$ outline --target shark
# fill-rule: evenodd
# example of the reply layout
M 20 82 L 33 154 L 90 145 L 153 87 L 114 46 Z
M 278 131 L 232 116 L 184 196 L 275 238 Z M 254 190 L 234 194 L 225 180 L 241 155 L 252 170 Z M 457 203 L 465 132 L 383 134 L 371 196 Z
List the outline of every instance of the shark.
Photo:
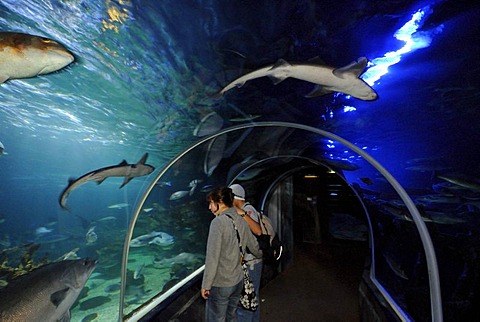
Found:
M 65 260 L 45 265 L 11 281 L 6 287 L 0 290 L 0 321 L 70 321 L 70 309 L 80 294 L 86 282 L 95 268 L 97 260 L 88 259 Z
M 0 156 L 5 155 L 9 154 L 5 151 L 5 148 L 2 142 L 0 140 Z
M 63 209 L 68 210 L 66 203 L 69 194 L 74 190 L 85 183 L 90 181 L 94 181 L 98 184 L 100 184 L 106 179 L 110 177 L 124 177 L 124 181 L 119 188 L 123 188 L 127 184 L 135 177 L 138 177 L 148 175 L 154 171 L 154 167 L 146 163 L 148 156 L 146 152 L 136 164 L 129 164 L 125 159 L 117 165 L 101 168 L 87 173 L 76 179 L 70 179 L 68 184 L 59 197 L 59 204 Z
M 361 74 L 365 71 L 368 61 L 366 57 L 362 57 L 343 67 L 335 68 L 322 64 L 316 64 L 314 60 L 307 63 L 289 63 L 282 59 L 278 60 L 275 64 L 266 66 L 246 74 L 234 80 L 228 84 L 213 97 L 217 98 L 223 96 L 224 93 L 235 87 L 241 87 L 248 81 L 265 76 L 270 78 L 275 85 L 288 78 L 293 78 L 306 81 L 316 85 L 312 91 L 304 97 L 315 97 L 324 95 L 335 92 L 340 92 L 362 100 L 370 101 L 378 98 L 377 94 L 366 82 L 359 78 Z
M 11 32 L 0 32 L 0 84 L 10 79 L 18 79 L 34 77 L 38 75 L 50 73 L 61 69 L 74 61 L 74 56 L 58 42 L 50 39 L 38 36 L 21 33 Z

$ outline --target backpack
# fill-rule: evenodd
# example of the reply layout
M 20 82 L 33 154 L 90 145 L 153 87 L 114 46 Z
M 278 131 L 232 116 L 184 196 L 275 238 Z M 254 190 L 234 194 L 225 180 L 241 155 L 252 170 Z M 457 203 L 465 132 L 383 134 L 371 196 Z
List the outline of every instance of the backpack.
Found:
M 277 234 L 273 228 L 272 224 L 269 218 L 264 216 L 259 211 L 259 215 L 260 225 L 262 230 L 262 234 L 260 236 L 256 236 L 259 246 L 263 253 L 263 259 L 265 264 L 276 265 L 279 261 L 281 257 L 283 250 L 283 246 Z

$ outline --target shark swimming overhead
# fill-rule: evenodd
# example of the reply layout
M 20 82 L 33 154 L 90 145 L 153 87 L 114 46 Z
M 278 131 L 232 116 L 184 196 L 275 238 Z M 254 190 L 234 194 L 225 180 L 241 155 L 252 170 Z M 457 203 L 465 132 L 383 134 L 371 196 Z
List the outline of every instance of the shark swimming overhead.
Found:
M 20 33 L 8 32 L 0 32 L 0 84 L 10 79 L 16 79 L 33 77 L 42 74 L 47 74 L 58 70 L 68 65 L 74 60 L 74 56 L 61 45 L 53 40 L 37 36 Z
M 138 177 L 148 175 L 156 169 L 152 166 L 145 163 L 148 157 L 148 153 L 145 153 L 139 161 L 135 164 L 128 164 L 126 160 L 124 160 L 120 163 L 118 165 L 105 167 L 89 172 L 78 178 L 69 180 L 69 183 L 60 196 L 59 201 L 60 205 L 63 209 L 67 209 L 66 201 L 70 193 L 81 185 L 89 181 L 94 181 L 100 184 L 108 177 L 123 177 L 125 178 L 120 188 L 124 187 L 129 182 L 135 177 Z
M 310 82 L 316 84 L 315 88 L 305 97 L 312 97 L 319 96 L 335 92 L 340 92 L 362 100 L 374 100 L 378 97 L 375 91 L 359 77 L 364 71 L 368 61 L 364 56 L 348 65 L 340 68 L 334 68 L 320 64 L 304 63 L 291 64 L 282 59 L 275 64 L 271 65 L 255 70 L 240 77 L 231 82 L 214 96 L 219 97 L 229 90 L 235 87 L 240 87 L 250 80 L 266 76 L 270 78 L 275 85 L 290 77 Z

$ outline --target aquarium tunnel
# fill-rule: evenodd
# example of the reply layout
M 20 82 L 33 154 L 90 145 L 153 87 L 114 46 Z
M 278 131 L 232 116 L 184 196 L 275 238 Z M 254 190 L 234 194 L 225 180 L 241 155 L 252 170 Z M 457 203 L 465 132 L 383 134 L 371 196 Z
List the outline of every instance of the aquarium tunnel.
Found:
M 65 261 L 95 259 L 93 271 L 85 271 L 69 304 L 53 306 L 42 317 L 55 319 L 69 309 L 71 321 L 202 321 L 205 302 L 199 296 L 211 215 L 205 197 L 213 188 L 238 183 L 245 188 L 248 200 L 271 220 L 285 248 L 277 270 L 264 268 L 261 294 L 297 268 L 307 256 L 320 268 L 328 267 L 339 276 L 347 271 L 355 299 L 354 310 L 357 321 L 475 321 L 480 307 L 480 69 L 480 4 L 473 1 L 426 0 L 264 1 L 175 0 L 1 0 L 0 11 L 0 317 L 34 302 L 39 310 L 43 292 L 56 294 L 69 272 L 50 274 L 46 268 L 61 270 Z M 267 299 L 260 311 L 265 314 L 286 308 L 271 308 Z M 326 288 L 318 287 L 310 298 L 325 296 Z M 321 319 L 321 312 L 311 311 L 309 317 Z M 18 287 L 28 279 L 30 288 Z M 31 320 L 41 313 L 31 312 Z
M 395 179 L 376 161 L 361 149 L 349 142 L 331 133 L 302 125 L 278 122 L 256 123 L 241 125 L 223 130 L 198 142 L 175 158 L 161 171 L 148 187 L 144 196 L 140 199 L 132 219 L 124 247 L 122 276 L 123 286 L 120 298 L 125 298 L 129 271 L 134 273 L 137 263 L 128 265 L 128 257 L 136 251 L 130 247 L 132 235 L 141 235 L 148 230 L 142 227 L 146 215 L 144 210 L 153 208 L 153 212 L 168 200 L 181 195 L 195 195 L 194 187 L 183 183 L 187 190 L 180 190 L 172 194 L 164 189 L 162 182 L 171 182 L 175 176 L 174 171 L 178 163 L 184 163 L 182 170 L 190 173 L 193 180 L 200 181 L 199 177 L 211 173 L 208 180 L 216 186 L 228 185 L 237 182 L 258 195 L 259 209 L 271 218 L 285 243 L 287 249 L 294 249 L 293 226 L 292 228 L 294 195 L 298 191 L 292 179 L 296 173 L 303 173 L 307 180 L 318 179 L 315 173 L 319 171 L 338 177 L 348 186 L 346 171 L 357 171 L 360 167 L 376 178 L 384 180 L 385 185 L 390 185 L 389 193 L 396 196 L 397 206 L 405 211 L 403 220 L 408 221 L 413 236 L 407 237 L 418 239 L 415 243 L 418 248 L 409 250 L 423 257 L 423 273 L 425 280 L 425 303 L 431 302 L 432 317 L 436 320 L 442 319 L 439 276 L 435 253 L 430 236 L 421 216 L 410 197 Z M 382 221 L 378 218 L 371 218 L 368 197 L 362 196 L 365 192 L 358 186 L 351 187 L 363 208 L 359 213 L 354 214 L 330 213 L 324 221 L 330 222 L 331 233 L 346 239 L 361 240 L 369 235 L 372 261 L 368 278 L 379 290 L 400 319 L 409 319 L 408 310 L 400 297 L 396 300 L 388 291 L 388 283 L 384 286 L 381 281 L 395 278 L 395 271 L 390 271 L 390 276 L 377 277 L 377 272 L 382 271 L 382 265 L 394 265 L 384 261 L 375 262 L 375 250 L 390 242 L 391 235 L 373 228 L 371 222 Z M 205 208 L 204 195 L 200 194 L 199 199 L 191 200 L 188 204 L 178 203 L 176 212 L 184 214 L 176 220 L 186 221 L 189 216 L 197 217 L 198 212 L 191 213 L 191 209 Z M 135 320 L 147 313 L 171 294 L 167 290 L 163 290 L 147 304 L 146 312 L 140 307 L 131 315 Z M 185 284 L 201 273 L 201 267 L 192 267 L 180 276 L 176 276 L 178 283 L 175 287 Z M 285 269 L 295 260 L 291 254 L 284 256 L 281 269 Z M 337 150 L 322 151 L 319 146 L 326 146 L 326 143 L 339 146 Z M 355 164 L 340 158 L 347 153 L 354 158 Z M 343 222 L 335 232 L 335 221 Z M 151 249 L 151 258 L 155 257 L 157 250 Z M 400 236 L 405 234 L 405 229 L 397 232 Z M 318 202 L 323 202 L 324 196 L 320 195 Z M 317 196 L 303 196 L 306 198 L 317 198 Z M 345 231 L 345 227 L 350 227 L 351 231 Z M 192 222 L 200 219 L 191 217 Z M 257 187 L 264 187 L 259 192 Z

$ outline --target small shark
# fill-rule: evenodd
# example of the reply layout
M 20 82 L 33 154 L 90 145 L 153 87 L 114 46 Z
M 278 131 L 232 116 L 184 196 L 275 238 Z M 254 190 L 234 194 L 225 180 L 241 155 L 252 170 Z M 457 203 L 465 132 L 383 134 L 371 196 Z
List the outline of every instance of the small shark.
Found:
M 2 142 L 0 140 L 0 156 L 5 155 L 9 154 L 5 151 L 5 148 Z
M 139 161 L 135 164 L 128 164 L 126 160 L 124 160 L 120 163 L 118 165 L 101 168 L 90 172 L 76 179 L 70 179 L 69 183 L 60 196 L 59 200 L 60 206 L 64 209 L 68 209 L 66 206 L 66 201 L 70 193 L 81 185 L 89 181 L 94 181 L 100 184 L 108 177 L 126 177 L 119 188 L 123 187 L 135 177 L 138 177 L 148 175 L 156 169 L 152 166 L 145 163 L 148 157 L 148 153 L 145 153 Z
M 4 288 L 0 289 L 0 321 L 70 321 L 70 309 L 78 297 L 88 279 L 95 268 L 97 260 L 79 259 L 77 260 L 66 260 L 48 264 L 37 269 L 25 275 L 13 280 Z
M 61 45 L 53 40 L 37 36 L 27 34 L 10 32 L 0 32 L 0 84 L 10 79 L 16 79 L 33 77 L 42 74 L 50 73 L 59 70 L 74 61 L 74 56 Z
M 266 76 L 270 78 L 275 85 L 290 77 L 306 81 L 316 84 L 315 88 L 305 97 L 312 97 L 319 96 L 335 92 L 341 92 L 356 98 L 363 100 L 374 100 L 378 97 L 375 91 L 359 77 L 365 70 L 368 61 L 366 57 L 361 57 L 356 61 L 354 61 L 348 65 L 340 68 L 335 68 L 319 64 L 307 63 L 291 64 L 286 61 L 281 59 L 274 64 L 255 70 L 236 79 L 223 88 L 223 89 L 214 96 L 219 97 L 229 90 L 235 87 L 240 87 L 250 80 Z

